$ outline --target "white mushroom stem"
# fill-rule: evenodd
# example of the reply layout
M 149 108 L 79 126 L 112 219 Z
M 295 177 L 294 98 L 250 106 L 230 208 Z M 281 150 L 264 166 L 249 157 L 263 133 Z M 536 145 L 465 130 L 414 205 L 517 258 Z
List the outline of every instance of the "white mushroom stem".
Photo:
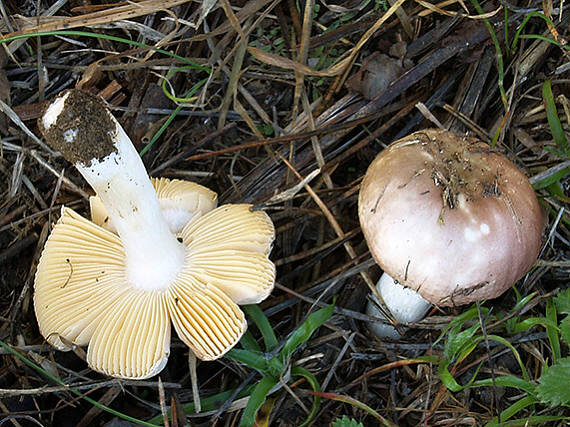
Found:
M 115 151 L 100 159 L 93 158 L 89 164 L 78 162 L 75 166 L 101 199 L 122 241 L 126 255 L 127 278 L 129 282 L 139 289 L 150 290 L 165 289 L 175 278 L 183 266 L 185 255 L 184 247 L 170 230 L 162 212 L 158 198 L 141 159 L 131 141 L 115 118 L 107 112 L 116 128 L 108 131 L 114 145 Z M 51 104 L 44 115 L 42 124 L 47 131 L 56 123 L 59 115 L 65 112 L 65 102 L 69 94 L 67 93 Z M 62 134 L 67 144 L 76 144 L 77 130 L 71 128 Z
M 432 305 L 413 290 L 403 286 L 386 273 L 383 273 L 376 285 L 378 291 L 382 297 L 386 306 L 392 314 L 395 320 L 399 323 L 404 323 L 416 322 L 424 318 Z M 371 322 L 369 326 L 372 332 L 380 338 L 387 338 L 398 339 L 400 336 L 396 328 L 388 323 L 375 322 Z M 384 317 L 373 302 L 368 302 L 367 307 L 367 314 L 376 317 Z

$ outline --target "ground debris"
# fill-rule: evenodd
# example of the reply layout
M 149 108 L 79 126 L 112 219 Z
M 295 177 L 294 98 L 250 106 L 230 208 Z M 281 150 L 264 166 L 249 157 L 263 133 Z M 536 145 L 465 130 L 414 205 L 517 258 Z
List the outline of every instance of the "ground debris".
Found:
M 307 377 L 290 375 L 292 367 L 307 369 L 325 389 L 315 425 L 330 425 L 343 415 L 373 426 L 375 416 L 337 397 L 347 396 L 367 405 L 388 425 L 484 425 L 516 402 L 525 391 L 501 385 L 452 391 L 450 377 L 462 386 L 474 376 L 491 381 L 509 375 L 534 384 L 554 357 L 568 355 L 567 342 L 552 348 L 553 331 L 532 318 L 554 318 L 552 298 L 569 286 L 570 240 L 569 122 L 568 6 L 545 2 L 490 2 L 477 11 L 477 1 L 433 4 L 427 2 L 239 0 L 229 1 L 147 0 L 135 2 L 3 2 L 1 28 L 5 49 L 0 60 L 0 135 L 0 341 L 10 346 L 0 348 L 0 418 L 16 425 L 126 425 L 116 416 L 78 397 L 71 388 L 127 417 L 158 422 L 163 412 L 171 412 L 171 426 L 194 421 L 198 425 L 237 424 L 250 386 L 260 382 L 260 374 L 227 358 L 197 365 L 202 413 L 192 414 L 193 399 L 186 349 L 174 335 L 169 362 L 159 380 L 128 381 L 105 378 L 87 369 L 81 347 L 66 353 L 53 350 L 38 333 L 32 301 L 35 268 L 48 232 L 64 204 L 88 217 L 88 197 L 93 192 L 69 163 L 43 143 L 36 122 L 47 101 L 75 86 L 102 97 L 134 141 L 151 175 L 192 180 L 220 193 L 220 203 L 251 203 L 270 214 L 278 233 L 271 255 L 277 267 L 277 288 L 261 306 L 281 346 L 311 313 L 335 301 L 334 315 L 292 354 L 284 379 L 262 410 L 272 426 L 300 425 L 310 413 L 313 397 Z M 513 160 L 530 178 L 546 210 L 544 240 L 539 262 L 515 288 L 497 299 L 476 306 L 434 310 L 418 324 L 402 325 L 403 341 L 382 343 L 369 335 L 363 310 L 369 293 L 367 282 L 374 283 L 380 274 L 361 235 L 357 215 L 357 199 L 360 182 L 374 156 L 395 139 L 435 124 L 481 139 Z M 451 351 L 447 326 L 467 316 L 456 332 L 472 330 L 479 321 L 485 325 L 481 340 L 450 362 L 447 378 L 441 366 Z M 536 404 L 517 411 L 515 420 L 533 416 L 570 417 L 568 408 Z M 17 355 L 36 361 L 53 378 L 31 367 Z M 389 77 L 381 83 L 363 81 L 367 73 Z M 258 330 L 251 325 L 252 339 L 264 348 Z M 555 418 L 537 424 L 559 423 Z

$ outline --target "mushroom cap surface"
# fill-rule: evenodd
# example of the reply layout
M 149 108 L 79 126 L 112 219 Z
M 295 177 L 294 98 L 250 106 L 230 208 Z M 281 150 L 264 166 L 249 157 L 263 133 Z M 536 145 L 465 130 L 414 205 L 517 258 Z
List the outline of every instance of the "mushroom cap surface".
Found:
M 40 331 L 47 341 L 60 350 L 70 350 L 69 343 L 81 346 L 88 345 L 87 361 L 93 369 L 114 377 L 143 379 L 157 374 L 166 364 L 169 353 L 171 321 L 180 339 L 202 360 L 213 360 L 219 358 L 235 345 L 246 330 L 245 317 L 235 301 L 260 301 L 272 291 L 275 277 L 275 267 L 268 257 L 274 237 L 273 224 L 265 212 L 252 210 L 250 205 L 226 205 L 211 211 L 185 226 L 179 234 L 186 249 L 184 267 L 170 287 L 160 290 L 147 290 L 136 288 L 127 279 L 124 248 L 117 235 L 84 218 L 69 208 L 63 208 L 61 216 L 48 238 L 40 259 L 35 278 L 34 306 Z
M 217 194 L 213 191 L 201 185 L 186 180 L 161 178 L 150 178 L 158 197 L 161 209 L 169 225 L 171 231 L 176 234 L 180 232 L 184 226 L 192 220 L 214 209 L 217 204 Z M 101 200 L 98 196 L 92 196 L 89 198 L 91 214 L 91 220 L 97 224 L 111 231 L 116 232 L 114 227 Z
M 431 303 L 440 306 L 454 306 L 499 296 L 525 274 L 535 264 L 541 245 L 541 234 L 544 220 L 536 195 L 525 175 L 503 155 L 494 151 L 486 144 L 472 137 L 458 135 L 452 132 L 430 129 L 414 133 L 393 143 L 380 153 L 368 168 L 360 189 L 358 208 L 361 227 L 371 253 L 381 268 L 400 283 L 414 290 Z

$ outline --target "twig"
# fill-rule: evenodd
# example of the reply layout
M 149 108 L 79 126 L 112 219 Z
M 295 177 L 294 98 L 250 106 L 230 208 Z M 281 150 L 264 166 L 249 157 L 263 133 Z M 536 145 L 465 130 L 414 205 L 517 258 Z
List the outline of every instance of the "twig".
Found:
M 352 342 L 357 332 L 352 332 L 346 340 L 346 341 L 343 347 L 337 356 L 325 378 L 322 383 L 321 387 L 321 391 L 325 391 L 340 362 L 343 358 L 345 354 Z

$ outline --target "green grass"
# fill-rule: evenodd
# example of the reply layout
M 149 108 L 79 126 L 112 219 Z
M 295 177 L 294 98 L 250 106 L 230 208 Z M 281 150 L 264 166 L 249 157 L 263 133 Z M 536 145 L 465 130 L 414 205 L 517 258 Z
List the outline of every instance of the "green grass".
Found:
M 457 392 L 466 388 L 502 386 L 516 389 L 522 396 L 499 414 L 501 424 L 516 416 L 523 410 L 534 405 L 543 405 L 550 408 L 563 407 L 570 407 L 570 357 L 562 351 L 563 347 L 567 349 L 570 342 L 570 288 L 547 300 L 545 317 L 523 317 L 517 313 L 537 295 L 533 293 L 525 298 L 520 298 L 516 305 L 507 316 L 508 320 L 502 323 L 502 331 L 486 335 L 480 321 L 472 322 L 485 316 L 487 323 L 497 322 L 502 319 L 484 307 L 473 306 L 452 321 L 440 336 L 437 342 L 444 341 L 444 353 L 438 367 L 438 374 L 440 379 L 449 390 Z M 521 376 L 507 375 L 484 379 L 477 379 L 482 363 L 476 369 L 470 380 L 465 384 L 459 384 L 453 375 L 477 346 L 486 340 L 494 341 L 509 349 L 516 360 L 521 372 Z M 534 327 L 543 327 L 547 333 L 551 357 L 550 364 L 544 366 L 543 372 L 536 381 L 532 380 L 516 348 L 501 333 L 507 336 L 523 333 Z M 570 420 L 570 417 L 558 416 L 536 416 L 532 415 L 509 421 L 513 425 L 522 425 L 526 422 L 533 424 L 556 420 Z M 499 425 L 498 418 L 494 418 L 489 425 Z

